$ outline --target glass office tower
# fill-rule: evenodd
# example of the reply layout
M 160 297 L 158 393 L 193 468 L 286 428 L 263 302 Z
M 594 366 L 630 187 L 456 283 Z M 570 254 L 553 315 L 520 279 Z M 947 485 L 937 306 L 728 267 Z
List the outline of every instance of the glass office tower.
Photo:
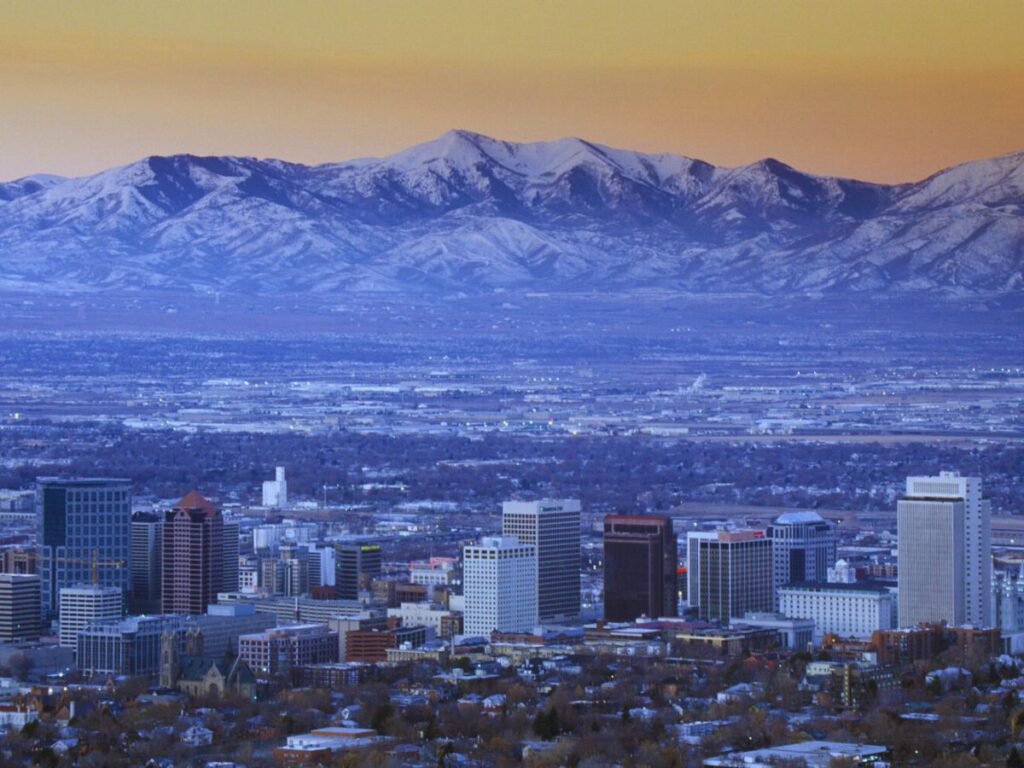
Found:
M 130 480 L 107 478 L 38 478 L 36 496 L 38 525 L 39 569 L 42 585 L 42 612 L 44 617 L 54 617 L 59 611 L 59 592 L 61 588 L 93 583 L 93 556 L 98 563 L 95 569 L 96 583 L 102 586 L 119 587 L 124 593 L 128 591 L 130 567 L 131 489 Z

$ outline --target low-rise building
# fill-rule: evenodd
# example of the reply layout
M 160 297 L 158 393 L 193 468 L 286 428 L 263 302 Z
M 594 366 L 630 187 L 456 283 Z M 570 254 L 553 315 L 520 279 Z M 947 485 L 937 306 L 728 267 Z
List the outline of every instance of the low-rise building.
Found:
M 443 608 L 435 604 L 416 602 L 403 602 L 398 608 L 389 608 L 387 612 L 388 616 L 399 619 L 404 626 L 425 626 L 428 630 L 428 639 L 435 637 L 449 638 L 453 635 L 461 632 L 461 614 Z
M 336 689 L 354 686 L 366 681 L 372 668 L 369 664 L 362 663 L 337 662 L 333 663 L 304 666 L 293 670 L 293 683 L 299 686 L 327 689 Z
M 155 616 L 133 616 L 122 619 L 94 622 L 77 634 L 78 669 L 87 676 L 102 674 L 155 677 L 160 674 L 162 634 L 171 632 L 180 655 L 221 659 L 230 651 L 234 651 L 241 635 L 276 626 L 276 616 L 255 611 L 251 606 L 209 606 L 210 613 L 198 616 L 159 615 Z M 61 610 L 68 604 L 62 601 Z
M 354 615 L 363 612 L 366 608 L 357 600 L 344 600 L 338 599 L 326 600 L 301 597 L 271 596 L 266 594 L 238 592 L 223 592 L 218 594 L 217 605 L 244 604 L 251 604 L 257 612 L 274 614 L 282 625 L 302 623 L 325 623 L 333 617 Z
M 282 765 L 314 765 L 329 758 L 332 753 L 344 750 L 370 747 L 379 741 L 376 731 L 372 729 L 336 727 L 327 727 L 314 730 L 309 733 L 289 736 L 285 744 L 273 750 L 273 758 Z
M 720 628 L 710 627 L 708 628 L 697 628 L 681 631 L 675 635 L 675 639 L 681 646 L 681 651 L 684 655 L 737 657 L 770 649 L 777 646 L 778 640 L 777 630 L 773 628 L 751 627 L 738 627 Z
M 902 664 L 932 658 L 945 650 L 944 625 L 940 623 L 909 628 L 878 630 L 872 634 L 871 642 L 878 664 Z
M 26 704 L 4 703 L 0 703 L 0 729 L 5 728 L 10 728 L 14 730 L 20 730 L 30 723 L 39 720 L 39 714 L 36 709 Z
M 400 626 L 348 631 L 346 639 L 346 652 L 345 661 L 372 663 L 387 661 L 387 650 L 395 648 L 413 648 L 423 645 L 427 640 L 427 627 L 420 626 Z
M 87 677 L 102 675 L 144 676 L 154 678 L 159 675 L 160 663 L 161 639 L 164 632 L 182 632 L 186 624 L 186 617 L 174 615 L 136 616 L 116 621 L 90 625 L 77 634 L 77 665 L 81 673 Z
M 179 690 L 192 696 L 235 694 L 253 700 L 256 692 L 256 678 L 243 659 L 224 654 L 219 657 L 198 655 L 182 655 L 180 633 L 169 631 L 164 633 L 161 639 L 160 684 L 162 688 Z
M 452 655 L 448 644 L 438 641 L 414 648 L 391 648 L 387 650 L 387 663 L 411 663 L 423 661 L 431 661 L 444 665 Z
M 794 618 L 789 618 L 780 613 L 770 613 L 749 612 L 741 619 L 734 619 L 730 622 L 730 626 L 738 628 L 747 627 L 774 629 L 778 634 L 778 643 L 780 647 L 792 650 L 805 650 L 813 643 L 815 624 L 812 619 Z
M 207 607 L 207 614 L 188 617 L 186 622 L 188 629 L 199 633 L 200 645 L 189 650 L 194 655 L 219 657 L 230 651 L 235 651 L 239 635 L 257 632 L 277 626 L 278 620 L 274 614 L 257 610 L 256 606 L 245 604 L 224 605 L 214 604 Z
M 338 660 L 344 660 L 347 656 L 347 649 L 346 644 L 348 633 L 352 631 L 385 628 L 390 626 L 389 621 L 394 622 L 380 612 L 374 611 L 366 611 L 352 616 L 331 618 L 327 623 L 331 631 L 337 633 L 338 639 Z
M 974 657 L 989 658 L 999 655 L 1001 651 L 1001 628 L 995 627 L 952 626 L 947 628 L 947 635 L 949 646 L 958 650 L 962 662 L 967 663 Z
M 337 661 L 338 642 L 336 633 L 331 632 L 325 624 L 302 624 L 269 629 L 261 633 L 241 635 L 238 641 L 238 654 L 249 666 L 257 676 L 273 677 L 280 676 L 289 677 L 291 668 Z
M 29 668 L 33 679 L 41 679 L 49 675 L 57 675 L 66 674 L 74 668 L 75 649 L 65 648 L 49 643 L 34 641 L 25 641 L 16 643 L 0 643 L 0 666 L 15 669 L 21 666 Z
M 741 752 L 735 752 L 705 759 L 703 765 L 709 768 L 728 768 L 734 766 L 742 766 L 746 768 L 768 768 L 773 765 L 784 764 L 798 764 L 811 768 L 826 768 L 839 760 L 848 759 L 859 765 L 868 765 L 885 760 L 888 753 L 886 746 L 822 741 L 807 741 L 793 744 Z
M 963 663 L 967 663 L 974 657 L 988 658 L 1002 653 L 1002 633 L 998 627 L 978 628 L 970 626 L 948 626 L 943 621 L 906 628 L 894 629 L 876 632 L 872 636 L 871 643 L 879 664 L 902 664 L 932 658 L 950 649 L 957 650 Z
M 193 725 L 184 731 L 181 735 L 181 740 L 184 744 L 195 747 L 212 745 L 213 737 L 213 733 L 211 730 L 199 725 Z
M 428 560 L 410 562 L 410 581 L 415 584 L 419 584 L 427 586 L 452 586 L 459 583 L 458 558 L 450 557 L 432 557 Z
M 824 634 L 833 634 L 841 637 L 870 638 L 873 632 L 892 628 L 892 593 L 885 587 L 862 583 L 842 583 L 808 582 L 790 584 L 778 588 L 780 612 L 788 617 L 810 619 L 815 623 L 815 642 L 819 642 Z
M 829 690 L 833 697 L 833 702 L 847 709 L 858 709 L 882 696 L 900 690 L 900 683 L 891 670 L 874 664 L 850 662 L 832 669 Z

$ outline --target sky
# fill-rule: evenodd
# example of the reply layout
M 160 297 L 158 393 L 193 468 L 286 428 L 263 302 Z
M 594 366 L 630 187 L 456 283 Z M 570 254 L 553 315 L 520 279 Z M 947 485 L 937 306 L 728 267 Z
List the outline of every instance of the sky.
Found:
M 888 182 L 917 180 L 952 164 L 1024 149 L 1024 0 L 750 0 L 690 1 L 526 0 L 322 0 L 159 0 L 0 0 L 0 180 L 41 172 L 81 175 L 150 155 L 175 153 L 252 155 L 313 163 L 387 154 L 459 127 L 518 142 L 572 136 L 643 151 L 680 153 L 730 167 L 773 156 L 805 171 Z

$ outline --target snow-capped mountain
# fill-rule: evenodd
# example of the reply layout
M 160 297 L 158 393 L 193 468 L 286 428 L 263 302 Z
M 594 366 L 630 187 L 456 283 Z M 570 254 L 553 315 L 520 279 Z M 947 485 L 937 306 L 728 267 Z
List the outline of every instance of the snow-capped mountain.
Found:
M 35 174 L 4 184 L 0 182 L 0 201 L 8 201 L 19 197 L 37 192 L 66 180 L 64 177 L 46 174 Z
M 805 174 L 772 158 L 738 168 L 721 168 L 683 156 L 632 152 L 573 139 L 527 144 L 508 143 L 461 130 L 388 157 L 312 166 L 242 157 L 155 156 L 84 178 L 35 176 L 0 185 L 0 290 L 180 289 L 262 292 L 338 292 L 348 290 L 486 291 L 496 288 L 627 291 L 646 288 L 717 293 L 814 294 L 839 291 L 968 295 L 1008 293 L 1024 289 L 1024 152 L 952 167 L 918 183 L 890 186 Z

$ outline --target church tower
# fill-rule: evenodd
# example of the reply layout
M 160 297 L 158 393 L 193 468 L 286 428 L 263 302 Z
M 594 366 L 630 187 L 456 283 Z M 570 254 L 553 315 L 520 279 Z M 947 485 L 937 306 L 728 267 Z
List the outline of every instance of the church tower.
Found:
M 175 630 L 168 630 L 161 635 L 160 656 L 160 667 L 159 682 L 161 687 L 171 689 L 176 688 L 180 671 L 180 656 L 178 634 Z

